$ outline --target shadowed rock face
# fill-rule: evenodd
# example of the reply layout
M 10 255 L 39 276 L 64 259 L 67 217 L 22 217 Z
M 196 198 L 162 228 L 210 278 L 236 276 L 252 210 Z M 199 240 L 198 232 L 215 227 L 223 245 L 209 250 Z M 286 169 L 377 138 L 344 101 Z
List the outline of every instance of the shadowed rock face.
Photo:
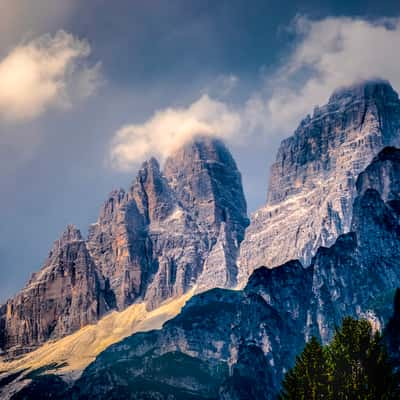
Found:
M 391 358 L 392 363 L 397 373 L 400 373 L 400 289 L 397 288 L 394 298 L 393 314 L 390 319 L 385 329 L 384 334 L 384 340 Z
M 320 247 L 308 268 L 304 268 L 299 261 L 292 261 L 273 269 L 261 268 L 255 270 L 243 291 L 215 289 L 193 297 L 178 316 L 165 324 L 162 330 L 134 335 L 106 350 L 85 371 L 72 390 L 72 398 L 87 399 L 93 396 L 100 399 L 112 398 L 116 394 L 131 399 L 177 399 L 181 398 L 237 400 L 253 398 L 274 399 L 284 374 L 311 335 L 315 335 L 325 343 L 331 339 L 335 329 L 345 316 L 368 318 L 377 327 L 382 327 L 390 315 L 394 291 L 400 284 L 400 215 L 396 200 L 400 193 L 397 183 L 400 176 L 400 150 L 389 148 L 383 150 L 360 176 L 357 183 L 357 196 L 354 203 L 351 232 L 340 236 L 331 248 Z
M 353 203 L 355 195 L 355 182 L 358 175 L 384 146 L 400 144 L 400 102 L 397 94 L 387 81 L 370 81 L 335 91 L 327 105 L 315 109 L 313 116 L 303 120 L 293 136 L 283 141 L 278 152 L 276 162 L 272 165 L 266 206 L 257 211 L 253 216 L 240 252 L 240 282 L 242 287 L 255 267 L 262 265 L 274 267 L 291 259 L 299 259 L 305 265 L 309 265 L 319 246 L 331 246 L 338 236 L 350 230 Z
M 33 276 L 26 288 L 0 308 L 0 348 L 6 350 L 9 355 L 28 351 L 50 338 L 59 338 L 96 321 L 110 309 L 122 310 L 134 302 L 144 300 L 149 308 L 155 307 L 165 300 L 185 293 L 196 284 L 199 292 L 216 286 L 227 287 L 235 285 L 237 277 L 236 259 L 248 222 L 240 174 L 230 153 L 221 141 L 210 138 L 197 138 L 180 149 L 166 160 L 164 173 L 155 159 L 151 159 L 143 164 L 129 191 L 119 190 L 112 192 L 102 208 L 97 222 L 90 227 L 87 241 L 83 239 L 76 228 L 69 227 L 54 247 L 41 271 Z

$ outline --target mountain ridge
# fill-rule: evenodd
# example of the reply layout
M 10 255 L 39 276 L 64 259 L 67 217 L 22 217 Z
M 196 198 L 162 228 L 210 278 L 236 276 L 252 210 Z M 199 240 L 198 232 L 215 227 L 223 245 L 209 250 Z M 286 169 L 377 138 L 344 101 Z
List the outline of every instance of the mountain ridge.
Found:
M 327 342 L 344 314 L 367 318 L 378 328 L 383 326 L 388 310 L 374 311 L 370 303 L 379 302 L 381 292 L 400 284 L 400 273 L 395 262 L 400 252 L 399 238 L 400 152 L 391 146 L 400 142 L 400 100 L 387 81 L 370 81 L 336 91 L 325 106 L 315 108 L 313 116 L 303 120 L 293 136 L 283 141 L 272 169 L 267 205 L 254 214 L 249 227 L 240 173 L 232 156 L 221 140 L 200 136 L 184 145 L 167 159 L 162 170 L 155 158 L 144 162 L 130 188 L 112 192 L 101 208 L 97 222 L 90 227 L 86 240 L 74 226 L 69 226 L 54 246 L 41 272 L 34 274 L 26 288 L 0 308 L 0 345 L 9 359 L 35 349 L 50 340 L 57 340 L 105 319 L 112 310 L 120 312 L 141 305 L 145 314 L 158 311 L 167 300 L 180 300 L 192 291 L 197 293 L 175 319 L 166 323 L 160 332 L 136 335 L 155 357 L 130 350 L 130 356 L 147 366 L 141 371 L 127 365 L 145 389 L 152 379 L 169 393 L 204 398 L 217 391 L 221 399 L 241 398 L 240 389 L 233 376 L 250 387 L 256 375 L 275 393 L 282 377 L 297 352 L 312 334 Z M 202 377 L 193 388 L 187 380 L 158 381 L 153 369 L 160 365 L 167 373 L 164 354 L 182 373 L 180 365 L 199 363 Z M 96 382 L 96 369 L 115 349 L 126 350 L 124 343 L 131 343 L 129 338 L 104 352 L 86 371 L 75 387 L 81 390 L 87 378 L 87 386 L 99 391 L 108 382 Z M 266 368 L 253 370 L 249 367 L 255 360 Z M 231 288 L 237 286 L 244 289 L 236 292 L 216 288 Z M 166 354 L 157 345 L 169 349 Z M 207 379 L 215 385 L 210 389 Z
M 238 263 L 240 274 L 238 281 L 242 287 L 255 267 L 263 265 L 274 267 L 292 259 L 300 259 L 304 265 L 308 265 L 319 246 L 330 246 L 340 234 L 349 232 L 352 213 L 352 205 L 355 195 L 355 179 L 383 147 L 400 144 L 400 101 L 397 94 L 386 80 L 371 80 L 337 90 L 326 105 L 315 108 L 313 116 L 306 117 L 300 124 L 292 136 L 282 141 L 274 164 L 272 165 L 266 205 L 252 215 L 250 225 L 246 232 L 246 237 L 241 246 Z
M 344 317 L 367 318 L 375 328 L 381 329 L 388 322 L 392 305 L 387 303 L 387 311 L 372 305 L 389 291 L 393 295 L 400 282 L 400 214 L 389 198 L 386 202 L 374 187 L 360 191 L 355 199 L 352 232 L 341 235 L 333 246 L 320 248 L 309 267 L 304 268 L 299 261 L 290 261 L 274 269 L 262 267 L 254 271 L 243 291 L 214 289 L 192 297 L 178 316 L 164 324 L 162 330 L 134 335 L 104 351 L 85 371 L 72 390 L 71 398 L 84 399 L 94 396 L 99 399 L 124 397 L 132 399 L 167 399 L 169 395 L 178 398 L 211 399 L 247 399 L 252 389 L 257 391 L 257 398 L 274 400 L 285 372 L 292 366 L 296 356 L 311 336 L 316 336 L 324 343 L 328 343 Z M 363 173 L 371 175 L 377 170 L 385 175 L 400 168 L 400 149 L 383 150 L 392 152 L 393 157 L 377 157 Z M 200 370 L 206 376 L 201 379 Z
M 101 208 L 97 222 L 89 227 L 88 239 L 84 240 L 78 229 L 69 225 L 53 248 L 39 273 L 34 274 L 26 286 L 0 309 L 0 347 L 10 358 L 36 348 L 50 339 L 54 340 L 68 335 L 89 324 L 95 323 L 111 310 L 122 311 L 134 303 L 144 301 L 149 309 L 154 309 L 167 300 L 183 296 L 196 286 L 198 291 L 217 286 L 231 286 L 235 284 L 237 272 L 235 264 L 240 243 L 243 239 L 248 220 L 240 173 L 228 149 L 220 140 L 207 137 L 198 137 L 180 148 L 166 160 L 163 172 L 155 158 L 144 162 L 129 190 L 114 190 Z M 59 279 L 54 283 L 56 272 Z

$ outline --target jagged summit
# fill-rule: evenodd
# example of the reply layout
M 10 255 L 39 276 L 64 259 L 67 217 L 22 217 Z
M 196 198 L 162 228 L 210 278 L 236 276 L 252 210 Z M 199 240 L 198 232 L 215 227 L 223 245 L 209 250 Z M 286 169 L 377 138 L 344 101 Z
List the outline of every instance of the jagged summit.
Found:
M 62 234 L 60 238 L 60 242 L 65 243 L 83 240 L 80 230 L 74 225 L 68 225 L 65 230 Z
M 400 144 L 400 101 L 397 94 L 386 80 L 374 80 L 361 83 L 337 90 L 331 97 L 329 103 L 316 109 L 312 117 L 303 120 L 293 135 L 282 142 L 277 155 L 276 162 L 272 165 L 267 198 L 267 204 L 252 216 L 251 224 L 241 248 L 239 263 L 240 280 L 243 285 L 254 268 L 263 265 L 274 267 L 291 259 L 300 259 L 305 265 L 309 264 L 318 247 L 331 245 L 339 235 L 349 231 L 352 213 L 352 206 L 355 194 L 355 182 L 358 175 L 385 146 L 395 146 Z
M 27 351 L 51 338 L 56 339 L 71 333 L 89 323 L 94 323 L 111 309 L 123 310 L 133 303 L 144 301 L 149 309 L 159 306 L 163 301 L 181 296 L 196 287 L 199 292 L 217 286 L 225 287 L 234 286 L 237 280 L 236 260 L 248 221 L 240 173 L 228 149 L 220 140 L 207 137 L 198 137 L 180 148 L 166 160 L 163 171 L 155 157 L 144 162 L 128 191 L 121 189 L 112 191 L 101 208 L 97 222 L 91 225 L 86 241 L 75 226 L 69 225 L 51 250 L 48 258 L 39 272 L 33 275 L 27 286 L 4 306 L 0 308 L 0 347 L 11 355 Z
M 247 208 L 242 186 L 241 175 L 231 154 L 223 142 L 217 138 L 207 137 L 198 137 L 185 145 L 166 160 L 164 168 L 164 174 L 169 184 L 178 195 L 182 204 L 190 209 L 196 207 L 202 216 L 200 223 L 209 225 L 215 222 L 218 227 L 221 222 L 226 222 L 229 217 L 231 222 L 243 226 L 248 224 L 247 213 Z
M 51 339 L 59 338 L 69 334 L 88 324 L 94 323 L 109 310 L 114 307 L 113 295 L 108 290 L 106 283 L 96 267 L 88 251 L 86 244 L 77 228 L 69 225 L 59 240 L 55 242 L 53 247 L 39 272 L 33 274 L 26 286 L 13 298 L 8 300 L 4 307 L 0 307 L 0 344 L 9 356 L 16 356 L 29 351 Z
M 398 96 L 389 81 L 381 78 L 377 78 L 375 79 L 371 79 L 358 82 L 351 85 L 341 87 L 335 90 L 331 96 L 330 96 L 328 104 L 339 103 L 343 101 L 347 101 L 356 99 L 367 98 L 367 99 L 372 98 L 386 97 L 389 98 L 398 99 Z
M 293 136 L 283 141 L 272 169 L 266 206 L 255 213 L 245 235 L 248 219 L 240 172 L 230 152 L 221 140 L 210 137 L 197 137 L 186 143 L 167 158 L 162 168 L 154 157 L 143 164 L 129 189 L 112 191 L 101 209 L 97 222 L 90 226 L 87 241 L 74 226 L 69 226 L 53 249 L 40 272 L 35 274 L 25 289 L 0 309 L 0 344 L 6 350 L 25 351 L 43 343 L 50 338 L 57 338 L 72 332 L 85 324 L 95 322 L 110 309 L 122 310 L 133 303 L 144 301 L 149 309 L 158 307 L 163 301 L 181 296 L 191 290 L 203 291 L 211 288 L 244 285 L 254 269 L 260 266 L 274 267 L 298 258 L 305 267 L 310 263 L 318 248 L 331 246 L 340 235 L 350 230 L 353 213 L 352 206 L 356 198 L 356 178 L 384 146 L 400 144 L 400 100 L 386 81 L 369 81 L 336 92 L 329 103 L 315 111 L 314 115 L 300 125 Z M 369 174 L 361 175 L 357 189 L 374 187 L 384 201 L 395 200 L 397 164 L 371 163 Z M 396 151 L 386 149 L 376 159 L 397 160 Z M 346 101 L 350 97 L 358 101 Z
M 379 301 L 383 291 L 400 285 L 399 259 L 400 249 L 400 150 L 393 148 L 400 143 L 400 101 L 384 83 L 367 83 L 332 95 L 334 101 L 320 108 L 289 138 L 283 141 L 272 169 L 267 204 L 254 214 L 242 244 L 248 222 L 240 173 L 226 146 L 219 140 L 208 137 L 196 138 L 171 154 L 162 168 L 155 158 L 145 162 L 128 190 L 113 190 L 100 211 L 98 221 L 89 228 L 88 240 L 84 240 L 76 228 L 69 225 L 43 266 L 20 293 L 0 308 L 0 350 L 11 356 L 30 350 L 50 339 L 57 339 L 99 320 L 108 310 L 123 310 L 133 303 L 141 303 L 143 311 L 158 307 L 163 301 L 214 288 L 191 301 L 180 316 L 161 330 L 137 336 L 111 348 L 83 376 L 84 380 L 98 376 L 86 388 L 103 393 L 103 384 L 113 387 L 112 368 L 108 364 L 109 353 L 113 364 L 124 357 L 134 357 L 135 363 L 128 378 L 149 375 L 154 380 L 153 366 L 165 366 L 167 375 L 176 358 L 169 358 L 171 350 L 177 356 L 196 358 L 207 364 L 211 357 L 211 377 L 224 371 L 244 371 L 247 379 L 262 373 L 267 388 L 277 387 L 285 369 L 310 335 L 316 335 L 326 342 L 344 315 L 367 317 L 379 326 L 382 314 L 371 314 L 371 301 Z M 230 392 L 228 375 L 221 374 L 218 393 Z M 215 287 L 232 287 L 238 283 L 247 288 L 242 291 L 219 290 Z M 247 281 L 254 269 L 264 264 L 270 269 L 259 269 Z M 271 376 L 267 371 L 266 363 L 275 371 Z M 105 377 L 104 370 L 110 373 L 111 383 Z M 258 371 L 248 370 L 252 365 L 260 367 Z M 145 370 L 139 361 L 144 358 Z
M 230 152 L 223 141 L 217 137 L 205 135 L 197 135 L 185 142 L 167 157 L 166 164 L 170 161 L 177 158 L 181 158 L 181 159 L 194 157 L 194 159 L 206 161 L 216 161 L 220 158 L 230 158 L 234 162 Z
M 150 396 L 164 398 L 169 396 L 228 399 L 276 399 L 284 376 L 307 341 L 314 336 L 324 343 L 328 343 L 345 316 L 368 319 L 376 330 L 382 328 L 390 315 L 391 299 L 400 283 L 400 221 L 396 212 L 372 186 L 363 192 L 358 192 L 354 207 L 353 222 L 358 221 L 355 231 L 340 236 L 331 248 L 321 247 L 309 267 L 305 268 L 297 261 L 290 261 L 274 269 L 260 268 L 254 271 L 244 289 L 235 291 L 214 289 L 192 298 L 178 316 L 164 324 L 162 329 L 131 336 L 107 349 L 86 369 L 72 390 L 78 399 L 93 396 L 104 399 L 117 392 L 120 397 L 131 396 L 141 398 Z M 388 330 L 390 350 L 399 356 L 399 316 L 391 319 Z M 388 161 L 373 161 L 384 179 Z M 400 171 L 400 160 L 389 161 L 393 171 Z M 376 171 L 370 165 L 363 174 L 374 176 Z M 389 177 L 399 180 L 400 173 Z M 387 149 L 381 154 L 387 154 L 393 150 Z M 400 303 L 397 293 L 397 312 Z M 116 361 L 123 363 L 124 369 Z
M 304 129 L 317 120 L 329 114 L 340 112 L 344 112 L 347 107 L 348 109 L 351 105 L 363 109 L 369 104 L 375 103 L 378 107 L 383 105 L 386 107 L 394 104 L 399 101 L 399 96 L 388 80 L 377 78 L 362 81 L 346 86 L 341 87 L 336 89 L 329 98 L 328 102 L 324 105 L 316 106 L 313 111 L 312 115 L 307 115 L 299 124 L 298 128 L 295 130 L 294 135 L 304 135 Z

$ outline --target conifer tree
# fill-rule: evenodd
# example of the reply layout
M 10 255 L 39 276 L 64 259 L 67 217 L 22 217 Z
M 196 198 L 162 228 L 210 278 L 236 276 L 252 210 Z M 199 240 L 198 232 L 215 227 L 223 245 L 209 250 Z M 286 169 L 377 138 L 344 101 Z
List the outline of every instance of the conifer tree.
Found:
M 381 336 L 378 332 L 374 333 L 370 324 L 367 320 L 356 320 L 352 318 L 345 318 L 342 325 L 341 329 L 336 332 L 331 343 L 327 348 L 327 356 L 330 372 L 330 382 L 335 399 L 340 400 L 354 399 L 355 400 L 363 400 L 390 399 L 394 388 L 394 380 L 391 366 L 385 349 L 383 345 Z
M 280 399 L 285 400 L 293 399 L 304 400 L 314 400 L 327 399 L 329 394 L 328 373 L 328 367 L 326 357 L 323 348 L 316 338 L 312 337 L 310 341 L 306 345 L 301 355 L 297 357 L 294 368 L 287 373 L 283 385 L 283 390 Z
M 323 348 L 316 339 L 312 338 L 296 361 L 294 366 L 286 375 L 282 385 L 282 391 L 279 398 L 283 400 L 304 400 L 308 399 L 341 400 L 386 400 L 399 399 L 398 393 L 396 396 L 396 379 L 381 336 L 378 332 L 374 333 L 370 323 L 366 320 L 356 320 L 352 318 L 345 318 L 341 328 L 337 330 L 331 343 Z

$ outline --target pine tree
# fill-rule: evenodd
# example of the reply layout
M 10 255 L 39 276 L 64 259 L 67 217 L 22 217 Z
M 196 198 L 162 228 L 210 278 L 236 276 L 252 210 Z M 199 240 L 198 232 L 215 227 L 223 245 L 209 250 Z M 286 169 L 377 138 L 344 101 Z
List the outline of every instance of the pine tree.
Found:
M 312 400 L 329 399 L 328 367 L 323 348 L 316 338 L 312 337 L 305 347 L 301 355 L 297 357 L 295 365 L 286 375 L 283 384 L 283 390 L 279 399 L 286 400 L 296 399 L 299 400 Z
M 330 345 L 322 347 L 316 338 L 312 338 L 296 361 L 294 366 L 286 375 L 282 385 L 282 391 L 279 398 L 283 400 L 312 400 L 316 399 L 333 400 L 391 400 L 400 398 L 396 394 L 396 379 L 380 334 L 374 333 L 370 324 L 367 320 L 356 320 L 352 318 L 345 318 L 341 328 L 337 330 Z
M 381 336 L 378 332 L 374 334 L 370 323 L 366 320 L 356 320 L 352 318 L 345 318 L 341 329 L 336 332 L 331 344 L 327 347 L 328 362 L 331 373 L 331 389 L 335 399 L 340 400 L 354 399 L 355 400 L 363 400 L 390 399 L 393 391 L 394 380 L 392 371 L 386 351 L 383 345 Z

